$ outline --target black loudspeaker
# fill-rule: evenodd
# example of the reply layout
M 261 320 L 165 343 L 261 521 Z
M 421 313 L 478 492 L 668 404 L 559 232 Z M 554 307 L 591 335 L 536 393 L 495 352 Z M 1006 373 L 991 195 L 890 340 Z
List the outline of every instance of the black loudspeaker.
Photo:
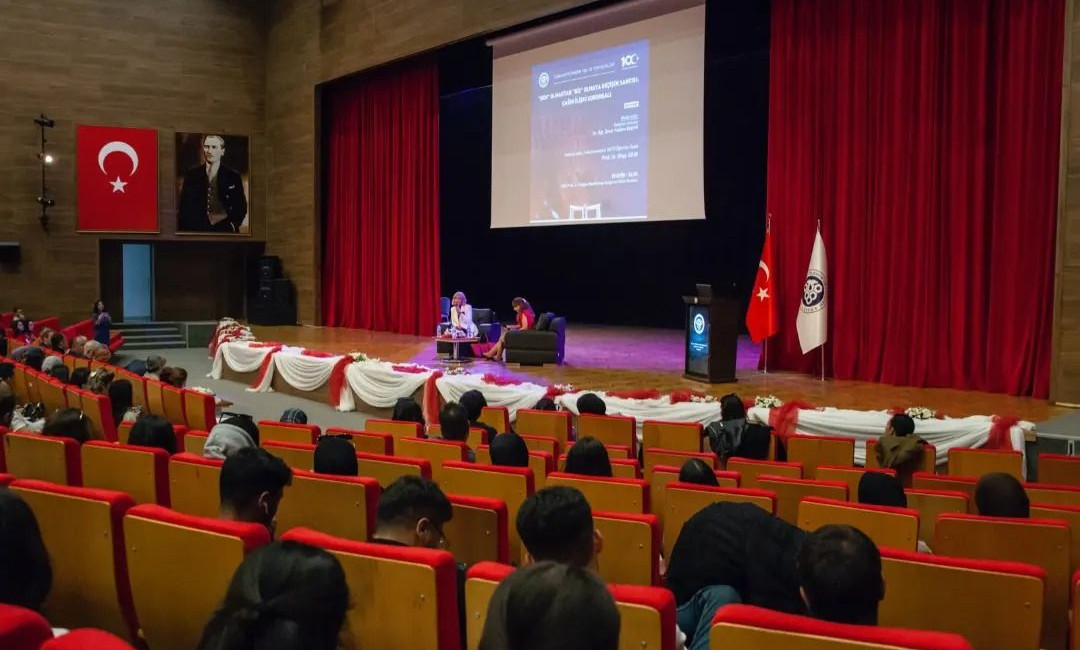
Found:
M 287 279 L 279 279 L 281 278 L 270 281 L 271 297 L 271 301 L 276 305 L 286 305 L 295 303 L 293 297 L 294 294 L 292 282 Z M 260 287 L 260 298 L 262 295 L 262 287 Z
M 281 277 L 282 273 L 281 259 L 276 256 L 264 256 L 259 258 L 258 265 L 258 272 L 260 284 L 264 284 L 277 279 Z
M 21 250 L 19 242 L 0 242 L 0 263 L 19 263 L 21 256 Z
M 273 297 L 273 290 L 272 286 L 268 284 L 265 284 L 258 287 L 257 294 L 257 300 L 265 302 L 271 302 Z
M 296 304 L 277 304 L 271 301 L 254 301 L 249 306 L 248 314 L 250 323 L 258 325 L 297 325 Z

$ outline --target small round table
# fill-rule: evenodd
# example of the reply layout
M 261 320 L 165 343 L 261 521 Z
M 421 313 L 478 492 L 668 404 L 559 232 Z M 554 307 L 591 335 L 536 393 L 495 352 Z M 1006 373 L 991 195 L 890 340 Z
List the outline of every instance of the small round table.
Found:
M 471 362 L 472 358 L 462 358 L 460 355 L 460 344 L 468 344 L 477 343 L 480 341 L 479 337 L 459 338 L 442 337 L 438 336 L 433 338 L 438 342 L 452 343 L 452 349 L 450 355 L 443 361 L 448 364 L 462 364 Z

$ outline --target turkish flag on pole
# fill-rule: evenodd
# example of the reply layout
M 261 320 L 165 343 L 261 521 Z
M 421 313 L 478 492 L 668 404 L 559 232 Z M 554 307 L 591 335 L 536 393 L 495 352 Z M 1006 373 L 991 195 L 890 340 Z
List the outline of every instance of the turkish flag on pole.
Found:
M 774 285 L 771 279 L 773 259 L 771 237 L 771 227 L 767 225 L 766 236 L 751 299 L 746 318 L 746 324 L 752 339 L 755 343 L 759 343 L 778 332 L 778 318 L 774 303 Z
M 155 129 L 143 129 L 78 125 L 76 130 L 77 202 L 77 231 L 158 232 L 158 174 L 157 133 Z

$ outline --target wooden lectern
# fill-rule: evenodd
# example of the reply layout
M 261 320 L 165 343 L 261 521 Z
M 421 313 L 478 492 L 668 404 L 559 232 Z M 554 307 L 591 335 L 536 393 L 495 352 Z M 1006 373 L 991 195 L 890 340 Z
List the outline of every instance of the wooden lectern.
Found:
M 736 373 L 737 340 L 739 333 L 740 304 L 736 299 L 713 297 L 710 285 L 698 285 L 698 296 L 682 296 L 686 307 L 686 330 L 684 378 L 713 383 L 737 382 Z

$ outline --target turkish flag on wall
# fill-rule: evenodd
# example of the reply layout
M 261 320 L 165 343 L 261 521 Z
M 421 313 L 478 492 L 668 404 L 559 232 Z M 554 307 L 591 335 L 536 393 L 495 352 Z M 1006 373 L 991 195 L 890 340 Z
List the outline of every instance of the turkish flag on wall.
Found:
M 767 228 L 762 254 L 746 318 L 747 326 L 753 342 L 758 343 L 778 332 L 778 319 L 777 312 L 774 306 L 774 284 L 772 280 L 772 251 L 771 228 Z
M 158 232 L 158 171 L 157 132 L 153 129 L 143 129 L 78 125 L 76 129 L 77 189 L 77 231 Z

